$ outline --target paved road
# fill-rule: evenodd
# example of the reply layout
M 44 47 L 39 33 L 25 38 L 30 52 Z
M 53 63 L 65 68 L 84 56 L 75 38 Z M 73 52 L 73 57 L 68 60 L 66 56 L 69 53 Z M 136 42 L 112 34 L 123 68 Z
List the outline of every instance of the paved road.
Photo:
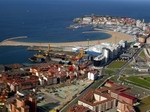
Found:
M 106 83 L 106 80 L 110 79 L 110 76 L 105 76 L 101 79 L 99 79 L 92 84 L 86 89 L 78 96 L 75 98 L 65 106 L 59 111 L 62 112 L 66 112 L 68 109 L 70 107 L 77 103 L 79 99 L 80 98 L 88 91 L 91 89 L 95 89 L 98 88 L 104 84 L 105 81 Z
M 124 71 L 124 67 L 125 69 L 126 67 L 129 63 L 133 61 L 133 58 L 134 60 L 143 49 L 144 46 L 143 46 L 135 52 L 132 56 L 130 60 L 128 60 L 128 62 L 124 65 L 117 71 L 116 75 L 120 76 L 123 72 Z
M 70 102 L 59 111 L 62 112 L 66 112 L 68 108 L 75 104 L 76 104 L 79 99 L 80 98 L 88 91 L 92 88 L 95 89 L 101 87 L 99 86 L 103 86 L 102 85 L 106 80 L 111 78 L 113 76 L 109 77 L 111 76 L 106 76 L 104 77 L 100 80 L 95 81 L 94 83 L 85 90 L 78 96 Z M 134 57 L 135 57 L 140 53 L 143 48 L 143 47 L 139 49 L 132 55 L 132 56 L 130 60 L 123 66 L 120 68 L 116 74 L 117 76 L 121 76 L 120 75 L 123 71 L 124 68 L 132 61 L 133 61 Z

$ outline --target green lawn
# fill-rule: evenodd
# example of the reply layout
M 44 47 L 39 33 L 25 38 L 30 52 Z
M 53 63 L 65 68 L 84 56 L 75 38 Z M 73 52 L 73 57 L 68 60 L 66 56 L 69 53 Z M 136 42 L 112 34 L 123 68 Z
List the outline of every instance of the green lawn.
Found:
M 106 74 L 114 75 L 115 74 L 118 69 L 119 71 L 119 67 L 120 69 L 126 62 L 127 61 L 122 61 L 118 60 L 120 61 L 114 61 L 110 63 L 110 64 L 106 66 L 105 71 Z
M 150 88 L 150 81 L 149 83 L 150 77 L 147 77 L 147 79 L 135 76 L 130 76 L 132 77 L 128 77 L 127 80 L 133 83 L 142 87 L 149 88 Z
M 107 66 L 107 68 L 113 69 L 116 68 L 121 68 L 126 62 L 127 61 L 122 61 L 118 60 L 120 61 L 114 61 Z
M 138 108 L 140 111 L 141 112 L 145 112 L 150 109 L 150 96 L 148 97 L 147 97 L 141 100 L 141 103 L 138 107 Z
M 144 77 L 145 80 L 150 82 L 150 77 Z
M 145 58 L 146 57 L 144 51 L 142 51 L 139 56 L 143 58 Z
M 111 75 L 115 74 L 115 70 L 107 69 L 105 69 L 105 74 L 107 74 Z

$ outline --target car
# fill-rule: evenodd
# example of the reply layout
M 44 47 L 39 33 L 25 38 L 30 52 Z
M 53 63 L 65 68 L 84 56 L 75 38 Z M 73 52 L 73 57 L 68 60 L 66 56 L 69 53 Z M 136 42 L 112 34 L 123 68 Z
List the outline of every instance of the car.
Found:
M 36 95 L 37 100 L 39 101 L 44 100 L 44 96 L 45 97 L 43 93 L 40 93 Z

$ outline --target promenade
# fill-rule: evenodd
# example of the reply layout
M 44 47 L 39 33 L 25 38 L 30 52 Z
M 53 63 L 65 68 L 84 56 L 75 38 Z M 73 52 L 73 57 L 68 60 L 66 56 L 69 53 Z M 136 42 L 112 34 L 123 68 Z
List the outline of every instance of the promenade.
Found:
M 49 45 L 50 44 L 52 48 L 53 47 L 58 47 L 73 46 L 85 46 L 98 44 L 106 42 L 110 43 L 114 43 L 114 44 L 119 42 L 121 40 L 130 41 L 134 40 L 132 39 L 134 38 L 129 35 L 123 33 L 111 31 L 107 31 L 103 30 L 105 31 L 95 31 L 98 32 L 102 32 L 107 33 L 113 36 L 111 37 L 106 39 L 96 40 L 89 40 L 89 42 L 87 41 L 71 42 L 55 43 L 51 43 L 52 42 L 48 43 L 49 42 L 45 43 L 35 42 L 36 43 L 32 42 L 22 42 L 16 41 L 17 40 L 13 38 L 11 39 L 7 39 L 1 42 L 0 41 L 0 46 L 39 46 L 44 47 Z M 92 30 L 91 32 L 93 32 Z M 90 33 L 89 31 L 88 33 Z M 18 36 L 17 38 L 19 38 Z

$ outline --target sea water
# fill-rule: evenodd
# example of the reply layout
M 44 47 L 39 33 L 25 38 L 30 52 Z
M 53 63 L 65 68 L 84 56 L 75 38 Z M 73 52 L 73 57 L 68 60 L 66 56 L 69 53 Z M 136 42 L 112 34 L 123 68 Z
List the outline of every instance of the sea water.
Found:
M 0 0 L 0 41 L 11 37 L 22 36 L 27 36 L 30 38 L 22 39 L 18 39 L 18 41 L 35 42 L 58 42 L 75 41 L 94 40 L 108 38 L 111 36 L 109 34 L 101 33 L 84 34 L 83 32 L 92 29 L 88 28 L 83 28 L 75 30 L 70 30 L 66 28 L 71 24 L 73 24 L 72 20 L 77 17 L 81 17 L 85 15 L 89 15 L 93 14 L 98 15 L 109 15 L 116 16 L 129 17 L 137 19 L 143 19 L 148 22 L 150 19 L 149 11 L 150 3 L 149 1 L 135 0 L 131 1 L 121 0 Z M 28 51 L 26 51 L 26 47 L 0 47 L 0 64 L 20 63 L 24 63 L 28 62 L 28 57 L 30 57 L 34 54 Z

